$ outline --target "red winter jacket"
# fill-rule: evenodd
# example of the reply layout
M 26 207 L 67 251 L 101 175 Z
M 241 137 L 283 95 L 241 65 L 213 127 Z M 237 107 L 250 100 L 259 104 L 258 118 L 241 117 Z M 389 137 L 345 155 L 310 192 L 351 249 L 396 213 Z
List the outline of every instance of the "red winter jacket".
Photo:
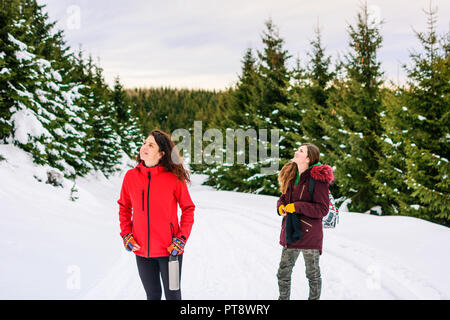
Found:
M 144 167 L 142 160 L 136 167 L 127 171 L 124 178 L 118 203 L 119 207 L 120 233 L 121 237 L 131 232 L 141 249 L 133 253 L 143 257 L 154 257 L 169 256 L 167 249 L 172 242 L 172 236 L 189 238 L 193 223 L 195 206 L 192 201 L 185 181 L 181 181 L 172 173 L 166 169 L 160 164 L 154 167 Z M 182 214 L 179 222 L 177 212 L 177 204 L 179 204 Z
M 334 179 L 332 168 L 327 165 L 317 165 L 312 168 L 307 170 L 300 175 L 299 183 L 294 187 L 294 178 L 290 181 L 286 193 L 281 195 L 277 203 L 277 213 L 279 205 L 286 205 L 290 203 L 294 203 L 295 213 L 299 215 L 299 219 L 301 234 L 300 240 L 289 244 L 286 243 L 286 217 L 283 218 L 282 224 L 282 228 L 280 236 L 280 244 L 287 248 L 306 249 L 318 249 L 322 254 L 323 233 L 322 218 L 327 215 L 329 207 L 329 185 Z M 311 176 L 316 180 L 312 199 L 308 189 L 309 181 Z

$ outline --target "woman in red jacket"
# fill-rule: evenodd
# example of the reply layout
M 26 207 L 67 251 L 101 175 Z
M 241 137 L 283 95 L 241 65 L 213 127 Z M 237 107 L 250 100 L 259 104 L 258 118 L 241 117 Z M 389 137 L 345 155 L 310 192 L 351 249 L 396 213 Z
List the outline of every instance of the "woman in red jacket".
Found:
M 188 239 L 193 225 L 195 206 L 191 199 L 186 183 L 190 181 L 189 172 L 184 169 L 182 161 L 169 135 L 159 130 L 153 130 L 144 142 L 136 159 L 138 163 L 136 167 L 127 171 L 124 178 L 118 203 L 119 207 L 120 233 L 126 249 L 135 253 L 137 261 L 138 272 L 149 300 L 160 300 L 162 294 L 160 276 L 162 280 L 166 299 L 181 300 L 181 290 L 169 291 L 168 276 L 168 259 L 171 252 L 175 249 L 178 253 L 181 280 L 181 266 L 185 243 Z M 179 222 L 177 212 L 177 204 L 181 209 L 181 217 Z
M 296 151 L 292 162 L 287 163 L 281 170 L 278 177 L 280 185 L 281 195 L 277 203 L 278 214 L 283 217 L 280 244 L 283 246 L 279 268 L 277 275 L 280 295 L 279 300 L 286 300 L 290 298 L 291 276 L 292 270 L 301 251 L 305 260 L 306 276 L 309 282 L 309 299 L 319 299 L 321 291 L 321 278 L 319 264 L 319 258 L 322 252 L 323 231 L 322 218 L 327 215 L 329 207 L 329 185 L 334 179 L 332 167 L 320 163 L 320 151 L 314 144 L 304 143 Z M 313 179 L 314 186 L 312 195 L 309 191 L 309 185 Z

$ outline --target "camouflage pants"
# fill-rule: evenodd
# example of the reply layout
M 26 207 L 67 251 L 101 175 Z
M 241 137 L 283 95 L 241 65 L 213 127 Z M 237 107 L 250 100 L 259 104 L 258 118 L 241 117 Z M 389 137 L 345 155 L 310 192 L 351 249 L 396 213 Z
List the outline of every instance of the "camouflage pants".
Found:
M 319 260 L 320 254 L 319 250 L 313 249 L 293 249 L 283 248 L 281 256 L 281 259 L 277 275 L 279 288 L 279 300 L 289 300 L 291 288 L 291 274 L 296 261 L 301 251 L 303 252 L 306 270 L 305 269 L 306 276 L 309 282 L 309 300 L 317 300 L 320 298 L 321 288 L 321 277 L 319 265 Z

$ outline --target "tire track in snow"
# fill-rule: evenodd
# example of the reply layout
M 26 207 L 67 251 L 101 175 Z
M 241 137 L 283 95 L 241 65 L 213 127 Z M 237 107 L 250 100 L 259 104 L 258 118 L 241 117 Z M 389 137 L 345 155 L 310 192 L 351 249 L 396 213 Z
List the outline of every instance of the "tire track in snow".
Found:
M 120 257 L 112 267 L 108 270 L 103 278 L 98 280 L 93 287 L 89 289 L 87 293 L 82 296 L 81 299 L 103 299 L 107 300 L 112 299 L 146 299 L 146 295 L 139 278 L 134 253 L 126 251 Z
M 384 257 L 380 257 L 373 249 L 359 245 L 355 247 L 355 243 L 347 244 L 341 244 L 345 240 L 337 238 L 337 243 L 341 243 L 340 248 L 350 253 L 346 254 L 341 250 L 338 251 L 332 247 L 326 249 L 326 253 L 333 257 L 334 260 L 340 261 L 341 269 L 344 265 L 348 273 L 352 275 L 352 283 L 359 282 L 359 287 L 365 291 L 372 291 L 367 296 L 373 297 L 374 293 L 382 299 L 420 299 L 420 294 L 409 285 L 405 283 L 404 279 L 399 278 L 395 269 L 406 268 L 398 266 L 392 265 L 386 266 L 385 262 L 381 267 L 379 261 L 385 261 L 390 259 Z M 280 230 L 280 223 L 274 225 L 272 220 L 267 216 L 256 210 L 252 210 L 245 207 L 228 204 L 226 208 L 220 208 L 221 212 L 227 213 L 229 219 L 231 216 L 236 223 L 241 225 L 243 220 L 251 223 L 246 226 L 259 233 L 267 231 L 267 228 Z M 346 290 L 337 290 L 341 292 L 346 291 L 350 293 L 346 295 L 355 298 L 351 288 L 347 287 L 344 280 L 331 276 L 330 280 L 339 286 L 343 286 Z M 201 207 L 205 209 L 219 210 L 213 206 L 213 205 L 209 204 Z M 266 246 L 270 246 L 270 242 L 262 240 L 259 245 Z M 427 286 L 436 291 L 438 295 L 442 297 L 441 293 L 430 285 L 426 283 L 423 283 Z M 322 265 L 322 270 L 332 270 L 329 265 Z M 411 279 L 417 279 L 419 275 L 415 275 L 408 277 Z M 365 295 L 357 294 L 356 298 L 363 298 Z M 323 280 L 327 280 L 328 274 L 322 276 Z M 410 269 L 408 273 L 414 273 Z M 353 280 L 356 276 L 357 281 Z
M 265 233 L 267 226 L 261 227 L 262 222 L 258 222 L 253 219 L 245 219 L 246 214 L 241 215 L 242 210 L 247 210 L 247 208 L 234 206 L 233 209 L 215 206 L 210 204 L 208 205 L 199 204 L 197 207 L 199 211 L 197 221 L 202 223 L 202 229 L 207 231 L 210 236 L 206 236 L 214 241 L 208 241 L 208 247 L 210 246 L 222 249 L 216 259 L 219 264 L 224 263 L 223 268 L 217 272 L 227 271 L 232 277 L 226 279 L 224 283 L 225 287 L 229 287 L 232 282 L 234 286 L 239 286 L 239 296 L 234 295 L 229 298 L 236 299 L 269 299 L 276 298 L 277 287 L 276 286 L 276 269 L 278 257 L 267 256 L 267 248 L 271 246 L 275 247 L 274 241 L 267 237 Z M 190 254 L 197 255 L 196 250 L 193 248 L 199 240 L 190 239 Z M 262 288 L 267 288 L 267 282 L 271 282 L 270 286 L 274 287 L 274 292 L 268 292 Z M 212 276 L 216 278 L 220 275 L 216 274 Z M 203 231 L 202 239 L 206 237 Z M 258 265 L 258 261 L 264 262 Z
M 184 299 L 276 299 L 278 295 L 278 288 L 276 276 L 282 247 L 278 244 L 281 225 L 281 218 L 277 216 L 273 206 L 266 210 L 255 210 L 261 207 L 262 202 L 244 198 L 248 195 L 237 194 L 235 199 L 232 194 L 214 190 L 205 190 L 201 185 L 191 189 L 192 197 L 196 206 L 195 221 L 184 257 L 181 284 Z M 322 299 L 420 299 L 431 295 L 422 295 L 420 291 L 424 288 L 434 295 L 445 299 L 446 296 L 415 271 L 378 250 L 347 239 L 343 236 L 333 234 L 333 230 L 325 230 L 324 235 L 324 248 L 320 264 L 322 275 Z M 85 295 L 86 299 L 110 298 L 114 299 L 129 298 L 146 299 L 137 271 L 135 259 L 121 258 L 95 286 Z M 304 271 L 303 258 L 299 257 L 293 276 L 292 298 L 304 299 L 307 283 Z M 270 205 L 271 199 L 260 199 L 266 202 Z
M 334 259 L 339 260 L 344 264 L 350 265 L 366 278 L 361 278 L 366 285 L 365 290 L 371 292 L 367 296 L 373 297 L 373 293 L 377 291 L 383 291 L 393 299 L 423 299 L 424 297 L 421 291 L 425 288 L 429 288 L 437 298 L 441 298 L 445 296 L 421 276 L 419 272 L 413 270 L 403 265 L 402 262 L 394 257 L 390 257 L 367 245 L 357 244 L 342 237 L 328 234 L 332 238 L 328 240 L 330 244 L 325 249 L 324 245 L 324 252 L 331 255 Z M 385 299 L 390 297 L 381 297 Z

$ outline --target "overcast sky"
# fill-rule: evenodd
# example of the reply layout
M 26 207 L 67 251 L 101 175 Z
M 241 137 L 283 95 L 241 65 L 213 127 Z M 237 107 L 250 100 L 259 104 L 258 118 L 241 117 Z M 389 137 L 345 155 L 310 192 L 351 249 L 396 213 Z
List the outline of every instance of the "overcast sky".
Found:
M 355 24 L 357 12 L 362 4 L 361 0 L 186 0 L 37 0 L 41 4 L 45 4 L 51 21 L 57 21 L 57 28 L 64 30 L 66 43 L 76 50 L 81 45 L 83 50 L 99 60 L 107 82 L 112 85 L 114 77 L 119 76 L 125 87 L 152 87 L 167 86 L 181 88 L 225 89 L 235 83 L 241 68 L 241 61 L 247 47 L 262 49 L 261 36 L 265 29 L 264 22 L 271 17 L 285 43 L 285 47 L 292 56 L 288 65 L 293 66 L 296 57 L 300 58 L 303 67 L 306 63 L 306 52 L 310 50 L 310 42 L 314 37 L 314 29 L 319 23 L 326 52 L 334 60 L 348 50 L 348 24 Z M 426 31 L 427 18 L 423 10 L 429 8 L 430 0 L 367 0 L 368 8 L 375 18 L 384 20 L 381 30 L 384 45 L 379 51 L 379 56 L 386 79 L 403 81 L 404 73 L 399 64 L 409 62 L 409 51 L 421 49 L 413 31 Z M 441 34 L 448 31 L 450 24 L 450 0 L 432 0 L 432 8 L 438 7 L 437 31 Z

